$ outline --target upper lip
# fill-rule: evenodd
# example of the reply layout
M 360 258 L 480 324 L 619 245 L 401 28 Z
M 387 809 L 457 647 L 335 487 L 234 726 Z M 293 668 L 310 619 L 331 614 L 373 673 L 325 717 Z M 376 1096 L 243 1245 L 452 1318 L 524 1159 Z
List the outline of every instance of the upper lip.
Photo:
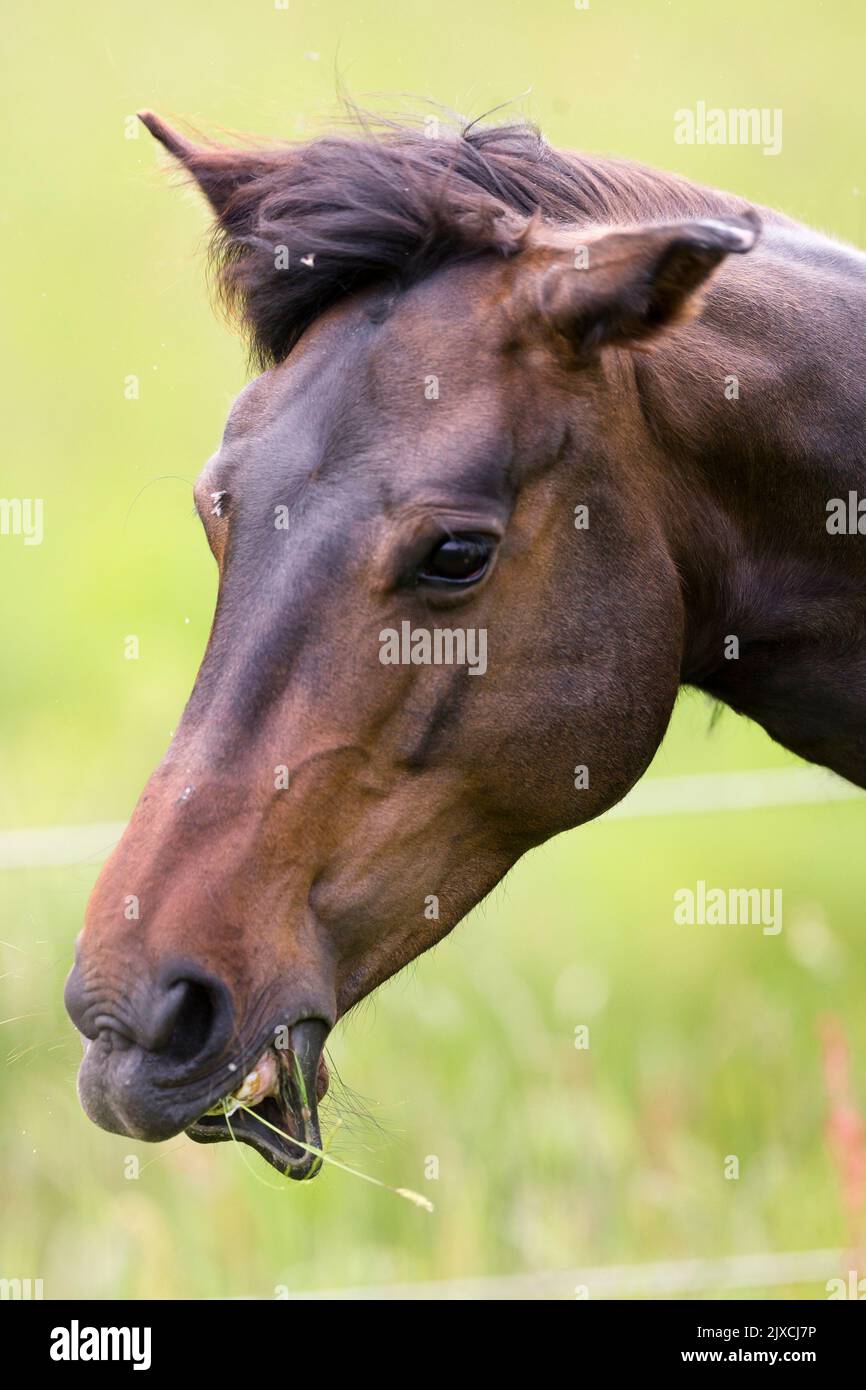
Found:
M 296 1180 L 311 1179 L 320 1170 L 321 1160 L 311 1149 L 321 1149 L 322 1144 L 317 1111 L 317 1080 L 320 1058 L 329 1027 L 322 1019 L 312 1018 L 295 1023 L 289 1031 L 289 1050 L 276 1052 L 280 1070 L 279 1095 L 270 1095 L 248 1108 L 239 1108 L 229 1117 L 204 1113 L 186 1128 L 187 1135 L 198 1142 L 217 1142 L 234 1138 L 251 1146 L 280 1173 Z M 236 1073 L 231 1088 L 222 1087 L 205 1109 L 212 1109 L 215 1103 L 232 1095 L 245 1077 Z M 271 1031 L 264 1040 L 258 1056 L 264 1053 L 273 1035 Z M 292 1142 L 293 1138 L 302 1140 L 306 1148 Z

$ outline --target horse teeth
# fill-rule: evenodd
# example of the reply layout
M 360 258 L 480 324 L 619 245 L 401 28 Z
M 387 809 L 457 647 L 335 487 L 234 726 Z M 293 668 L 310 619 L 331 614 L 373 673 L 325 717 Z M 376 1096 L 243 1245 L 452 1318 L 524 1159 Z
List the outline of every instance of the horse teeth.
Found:
M 272 1050 L 268 1049 L 257 1062 L 255 1066 L 244 1078 L 237 1090 L 233 1092 L 230 1099 L 238 1104 L 253 1104 L 278 1090 L 279 1071 L 277 1058 Z
M 279 1060 L 274 1052 L 268 1049 L 260 1058 L 254 1067 L 246 1075 L 238 1087 L 223 1100 L 206 1112 L 207 1115 L 230 1117 L 242 1105 L 255 1105 L 271 1094 L 279 1094 Z M 236 1066 L 229 1068 L 236 1070 Z

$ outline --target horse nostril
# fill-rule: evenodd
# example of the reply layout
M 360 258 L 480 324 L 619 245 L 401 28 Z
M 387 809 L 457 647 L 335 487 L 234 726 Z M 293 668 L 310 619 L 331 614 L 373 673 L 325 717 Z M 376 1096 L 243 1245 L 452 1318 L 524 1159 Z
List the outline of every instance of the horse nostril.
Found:
M 210 979 L 186 977 L 172 980 L 165 988 L 150 1021 L 146 1038 L 141 1038 L 149 1051 L 160 1052 L 179 1062 L 189 1061 L 204 1052 L 217 1051 L 224 1041 L 225 1027 L 229 1010 L 225 988 Z

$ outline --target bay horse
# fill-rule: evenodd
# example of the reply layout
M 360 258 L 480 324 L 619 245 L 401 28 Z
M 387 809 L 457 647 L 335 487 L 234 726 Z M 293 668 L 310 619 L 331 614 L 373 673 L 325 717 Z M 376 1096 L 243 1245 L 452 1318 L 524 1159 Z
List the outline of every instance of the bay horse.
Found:
M 261 374 L 239 394 L 219 448 L 195 484 L 196 506 L 220 574 L 214 621 L 198 677 L 174 739 L 95 886 L 65 999 L 86 1044 L 78 1090 L 90 1118 L 111 1131 L 157 1142 L 182 1131 L 205 1143 L 237 1136 L 292 1179 L 316 1174 L 317 1106 L 328 1080 L 322 1045 L 339 1016 L 452 929 L 529 848 L 612 807 L 642 775 L 663 737 L 681 684 L 693 685 L 756 721 L 788 749 L 866 787 L 866 519 L 858 491 L 866 488 L 866 257 L 778 213 L 633 163 L 555 151 L 526 123 L 468 127 L 438 136 L 395 125 L 288 145 L 194 143 L 146 111 L 140 117 L 213 207 L 219 287 L 247 330 Z M 468 660 L 467 634 L 484 635 L 484 669 Z

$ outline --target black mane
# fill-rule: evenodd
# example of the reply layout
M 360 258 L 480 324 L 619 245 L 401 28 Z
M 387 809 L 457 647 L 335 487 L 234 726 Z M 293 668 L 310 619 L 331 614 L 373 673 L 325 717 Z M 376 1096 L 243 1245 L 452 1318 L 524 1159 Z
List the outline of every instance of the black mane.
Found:
M 178 142 L 173 150 L 207 194 L 217 213 L 212 253 L 220 293 L 249 333 L 254 357 L 263 367 L 284 359 L 306 329 L 325 309 L 356 291 L 376 283 L 400 289 L 449 262 L 488 253 L 510 256 L 521 250 L 533 221 L 576 224 L 659 220 L 744 211 L 745 201 L 630 162 L 561 153 L 548 146 L 534 126 L 521 122 L 488 127 L 474 123 L 427 138 L 424 130 L 390 123 L 375 131 L 365 121 L 359 136 L 328 136 L 303 144 L 235 148 L 223 145 L 193 146 Z

